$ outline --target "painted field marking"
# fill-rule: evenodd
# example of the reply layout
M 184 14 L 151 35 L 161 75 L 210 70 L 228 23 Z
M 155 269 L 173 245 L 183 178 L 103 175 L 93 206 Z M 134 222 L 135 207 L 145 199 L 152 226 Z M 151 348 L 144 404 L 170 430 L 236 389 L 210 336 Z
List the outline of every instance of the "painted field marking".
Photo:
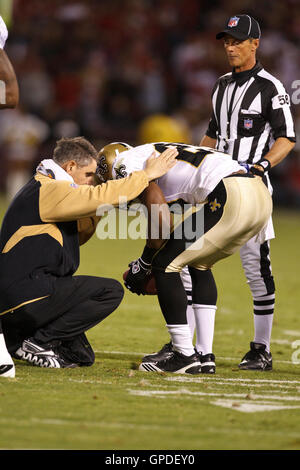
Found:
M 272 339 L 272 344 L 286 345 L 290 345 L 291 347 L 291 342 L 290 340 L 278 339 Z
M 142 396 L 164 396 L 185 395 L 197 397 L 225 397 L 238 399 L 239 398 L 243 399 L 247 399 L 247 395 L 243 393 L 204 392 L 198 391 L 193 391 L 186 389 L 180 389 L 170 391 L 158 390 L 137 390 L 129 389 L 128 392 L 133 395 Z M 263 400 L 268 399 L 272 400 L 293 401 L 300 401 L 300 396 L 293 396 L 265 395 L 251 394 L 251 400 L 261 399 Z
M 257 383 L 261 384 L 274 385 L 287 384 L 300 385 L 300 381 L 295 380 L 291 380 L 261 379 L 236 378 L 223 378 L 221 379 L 225 383 L 230 383 L 230 382 L 234 383 L 238 382 L 240 384 L 243 382 L 250 384 Z M 182 375 L 182 376 L 167 377 L 164 379 L 168 381 L 183 382 L 196 382 L 194 383 L 202 382 L 219 381 L 220 379 L 218 377 L 190 377 Z
M 290 336 L 300 336 L 300 331 L 296 330 L 282 330 L 282 333 Z
M 221 397 L 218 399 L 210 401 L 210 404 L 217 406 L 225 407 L 237 411 L 249 413 L 280 410 L 296 409 L 300 409 L 300 405 L 289 405 L 283 402 L 292 401 L 300 402 L 300 396 L 265 395 L 251 394 L 251 396 L 239 393 L 232 393 L 202 392 L 198 391 L 194 392 L 187 389 L 179 389 L 174 391 L 152 390 L 135 390 L 129 389 L 128 392 L 133 395 L 144 397 L 153 397 L 162 399 L 169 398 L 177 398 L 184 396 L 188 398 L 195 397 L 200 398 L 201 400 L 207 397 Z
M 271 402 L 250 403 L 248 402 L 235 402 L 231 400 L 217 400 L 210 403 L 217 406 L 228 408 L 238 411 L 243 412 L 249 413 L 260 412 L 280 410 L 295 409 L 299 409 L 300 406 L 290 406 L 275 404 Z

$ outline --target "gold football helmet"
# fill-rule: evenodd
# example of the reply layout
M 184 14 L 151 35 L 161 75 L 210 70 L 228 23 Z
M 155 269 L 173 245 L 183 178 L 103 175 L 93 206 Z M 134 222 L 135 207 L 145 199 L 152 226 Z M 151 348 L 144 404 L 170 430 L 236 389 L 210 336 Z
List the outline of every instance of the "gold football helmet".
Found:
M 125 143 L 121 142 L 114 142 L 116 143 L 111 143 L 105 146 L 99 151 L 98 158 L 98 163 L 96 172 L 101 182 L 105 182 L 108 180 L 112 179 L 112 169 L 113 163 L 119 153 L 128 150 L 132 148 L 131 146 Z

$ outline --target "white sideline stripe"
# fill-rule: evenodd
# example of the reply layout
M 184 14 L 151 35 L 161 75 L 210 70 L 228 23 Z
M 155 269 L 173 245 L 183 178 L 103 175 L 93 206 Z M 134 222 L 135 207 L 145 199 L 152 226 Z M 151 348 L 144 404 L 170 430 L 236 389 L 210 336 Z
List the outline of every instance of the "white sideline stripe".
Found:
M 287 335 L 294 336 L 300 336 L 300 331 L 296 330 L 283 330 L 282 333 Z
M 139 352 L 141 353 L 134 351 L 121 351 L 95 350 L 95 353 L 101 354 L 105 354 L 126 355 L 133 355 L 141 357 L 141 358 L 147 354 L 151 354 L 148 352 Z M 240 362 L 241 358 L 233 357 L 231 357 L 217 356 L 217 360 L 219 359 L 231 361 L 235 361 Z M 276 363 L 289 364 L 291 364 L 296 365 L 291 361 L 277 360 L 276 358 Z
M 271 387 L 279 388 L 285 390 L 290 389 L 295 390 L 295 384 L 300 386 L 300 382 L 290 380 L 290 385 L 286 385 L 289 381 L 279 381 L 255 380 L 259 383 L 253 383 L 253 380 L 249 379 L 221 379 L 207 377 L 199 378 L 191 378 L 183 376 L 177 376 L 175 377 L 167 377 L 163 379 L 166 381 L 182 383 L 199 383 L 204 384 L 212 381 L 212 385 L 215 386 L 231 385 L 234 386 L 238 383 L 239 386 L 244 387 L 249 387 L 250 384 L 252 388 L 261 388 L 266 386 Z M 77 379 L 68 378 L 68 382 L 82 383 L 86 383 L 100 385 L 111 385 L 114 383 L 110 381 L 105 381 L 97 379 L 93 380 Z M 157 384 L 147 383 L 148 387 L 157 387 Z M 123 384 L 126 386 L 131 386 L 132 382 L 128 382 Z M 160 385 L 161 388 L 168 388 L 168 385 Z M 140 371 L 136 371 L 137 373 Z
M 272 344 L 288 345 L 292 346 L 291 345 L 291 341 L 290 340 L 278 339 L 272 339 Z
M 280 410 L 295 409 L 299 409 L 300 406 L 291 406 L 275 404 L 270 402 L 265 402 L 257 403 L 253 404 L 248 402 L 233 402 L 232 400 L 223 400 L 216 400 L 209 403 L 214 405 L 232 409 L 236 411 L 244 412 L 249 413 L 260 412 Z
M 152 390 L 137 390 L 129 389 L 128 392 L 133 395 L 140 396 L 157 396 L 168 397 L 174 395 L 183 395 L 205 397 L 223 397 L 234 398 L 247 399 L 247 395 L 243 393 L 232 393 L 202 392 L 198 391 L 194 392 L 187 389 L 179 389 L 174 391 Z M 300 396 L 294 396 L 270 395 L 261 395 L 251 394 L 251 401 L 260 400 L 260 399 L 264 400 L 269 399 L 269 400 L 290 401 L 300 401 Z
M 273 387 L 276 388 L 285 390 L 290 389 L 295 390 L 295 384 L 288 385 L 284 384 L 272 383 L 264 384 L 266 383 L 253 383 L 251 380 L 251 383 L 247 382 L 240 382 L 236 381 L 233 383 L 231 383 L 225 380 L 221 379 L 222 380 L 217 380 L 212 382 L 212 385 L 215 386 L 231 385 L 234 386 L 238 384 L 239 386 L 243 387 L 247 387 L 251 386 L 251 388 L 262 388 L 266 386 L 266 385 L 271 388 Z M 183 382 L 194 383 L 209 383 L 204 379 L 196 379 L 192 381 L 188 381 L 183 377 L 178 377 L 177 381 L 176 378 L 170 377 L 171 378 L 166 378 L 165 380 L 180 382 L 185 383 Z
M 258 379 L 236 378 L 222 378 L 222 381 L 226 383 L 235 382 L 233 383 L 240 382 L 244 382 L 248 384 L 259 383 L 264 383 L 269 385 L 272 384 L 276 385 L 279 384 L 287 384 L 300 385 L 300 381 L 288 380 L 278 380 Z M 208 376 L 204 378 L 196 377 L 187 377 L 167 377 L 163 380 L 171 381 L 186 382 L 196 382 L 215 381 L 219 381 L 220 379 L 216 377 L 210 377 Z

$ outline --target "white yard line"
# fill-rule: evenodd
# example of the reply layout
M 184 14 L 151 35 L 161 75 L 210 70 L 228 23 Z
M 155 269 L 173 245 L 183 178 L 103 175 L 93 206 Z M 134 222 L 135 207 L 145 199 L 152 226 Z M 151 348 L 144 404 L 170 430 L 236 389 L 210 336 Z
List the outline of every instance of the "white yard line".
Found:
M 231 400 L 216 400 L 209 403 L 214 405 L 232 409 L 236 411 L 244 412 L 249 413 L 259 412 L 272 411 L 282 410 L 295 409 L 299 409 L 300 406 L 289 406 L 285 405 L 275 404 L 271 402 L 252 403 L 246 402 L 234 402 Z
M 137 390 L 129 389 L 128 392 L 133 395 L 140 396 L 165 396 L 184 395 L 198 397 L 225 397 L 237 399 L 247 399 L 247 395 L 244 393 L 237 393 L 209 392 L 193 391 L 186 389 L 181 389 L 169 391 L 159 390 Z M 291 401 L 300 401 L 300 396 L 292 396 L 272 395 L 274 394 L 268 395 L 265 394 L 261 395 L 256 394 L 252 393 L 251 396 L 251 401 L 258 400 L 268 400 Z
M 300 385 L 300 381 L 295 380 L 289 381 L 291 380 L 278 380 L 258 379 L 236 378 L 222 378 L 222 381 L 229 384 L 230 382 L 235 383 L 248 383 L 249 385 L 254 383 L 265 384 L 275 384 L 273 385 L 287 384 Z M 167 377 L 164 379 L 170 381 L 185 382 L 196 382 L 213 381 L 217 381 L 221 380 L 217 377 L 208 377 L 210 376 L 202 377 L 190 377 L 184 375 L 180 376 Z
M 282 330 L 282 333 L 290 336 L 300 336 L 300 331 L 298 330 Z

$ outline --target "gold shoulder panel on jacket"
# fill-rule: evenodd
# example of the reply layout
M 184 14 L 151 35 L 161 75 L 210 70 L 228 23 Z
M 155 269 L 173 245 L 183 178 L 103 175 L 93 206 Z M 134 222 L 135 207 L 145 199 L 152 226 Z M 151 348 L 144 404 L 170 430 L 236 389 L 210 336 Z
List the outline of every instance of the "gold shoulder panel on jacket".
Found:
M 42 224 L 36 225 L 24 226 L 20 227 L 10 238 L 7 242 L 2 251 L 2 253 L 6 253 L 12 249 L 19 242 L 26 237 L 39 235 L 44 234 L 48 234 L 60 243 L 61 246 L 63 246 L 63 238 L 62 234 L 58 228 L 55 224 Z

